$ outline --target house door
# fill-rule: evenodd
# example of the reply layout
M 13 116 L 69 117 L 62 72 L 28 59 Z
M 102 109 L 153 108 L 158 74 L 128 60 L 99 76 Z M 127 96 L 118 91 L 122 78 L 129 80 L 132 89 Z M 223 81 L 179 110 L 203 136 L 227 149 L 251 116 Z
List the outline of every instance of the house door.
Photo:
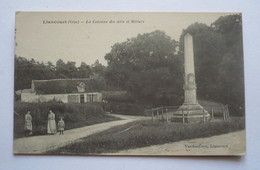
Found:
M 84 94 L 80 94 L 80 103 L 85 103 L 84 98 Z

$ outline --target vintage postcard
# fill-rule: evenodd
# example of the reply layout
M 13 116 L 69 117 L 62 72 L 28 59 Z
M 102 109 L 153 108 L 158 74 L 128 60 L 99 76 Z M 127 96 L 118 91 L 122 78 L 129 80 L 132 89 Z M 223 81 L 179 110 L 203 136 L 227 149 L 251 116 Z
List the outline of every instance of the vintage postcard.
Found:
M 152 13 L 94 12 L 16 12 L 15 41 L 14 109 L 13 154 L 79 155 L 143 155 L 147 156 L 184 155 L 234 155 L 238 156 L 246 154 L 244 75 L 242 31 L 242 13 Z

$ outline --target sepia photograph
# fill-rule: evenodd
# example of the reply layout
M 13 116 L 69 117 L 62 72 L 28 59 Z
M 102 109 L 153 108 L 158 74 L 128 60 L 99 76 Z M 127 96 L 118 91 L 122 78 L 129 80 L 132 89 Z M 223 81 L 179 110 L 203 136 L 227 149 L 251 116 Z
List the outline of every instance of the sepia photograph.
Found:
M 15 21 L 14 84 L 14 102 L 13 153 L 17 155 L 60 155 L 155 156 L 239 156 L 246 155 L 245 104 L 243 46 L 242 25 L 242 13 L 228 12 L 76 12 L 16 12 Z

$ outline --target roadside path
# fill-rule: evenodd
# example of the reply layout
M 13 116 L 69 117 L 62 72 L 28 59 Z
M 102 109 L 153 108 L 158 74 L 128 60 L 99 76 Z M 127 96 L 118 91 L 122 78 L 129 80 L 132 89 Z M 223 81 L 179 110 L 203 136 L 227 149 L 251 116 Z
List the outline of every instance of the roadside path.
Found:
M 245 154 L 246 148 L 246 136 L 245 129 L 241 131 L 235 132 L 204 138 L 200 138 L 170 143 L 159 145 L 155 145 L 146 147 L 127 150 L 123 150 L 119 152 L 115 153 L 106 153 L 103 155 L 151 155 L 149 156 L 158 155 L 213 155 L 241 155 Z
M 108 129 L 110 128 L 128 123 L 132 121 L 140 120 L 144 119 L 148 119 L 150 117 L 132 116 L 118 115 L 107 113 L 109 115 L 117 117 L 122 119 L 124 120 L 120 120 L 103 123 L 83 127 L 64 131 L 64 135 L 59 135 L 58 133 L 54 135 L 35 136 L 23 138 L 15 139 L 13 143 L 13 150 L 14 154 L 38 154 L 61 147 L 74 142 L 79 139 Z

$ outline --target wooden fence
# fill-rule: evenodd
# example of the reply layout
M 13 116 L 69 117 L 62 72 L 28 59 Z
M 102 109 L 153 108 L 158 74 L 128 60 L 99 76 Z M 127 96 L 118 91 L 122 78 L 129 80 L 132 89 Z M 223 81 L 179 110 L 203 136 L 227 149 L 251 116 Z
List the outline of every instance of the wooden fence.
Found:
M 163 107 L 159 107 L 145 110 L 146 114 L 150 114 L 153 122 L 155 120 L 160 120 L 164 121 L 169 122 L 169 119 L 172 118 L 177 117 L 175 118 L 181 118 L 183 123 L 185 123 L 185 118 L 187 118 L 187 115 L 185 115 L 183 109 L 181 116 L 178 116 L 178 117 L 170 115 L 171 114 L 178 111 L 178 108 L 181 106 L 161 106 Z M 203 109 L 203 115 L 199 115 L 197 116 L 203 118 L 203 122 L 206 122 L 206 118 L 205 114 L 207 110 L 210 115 L 210 118 L 213 119 L 218 119 L 220 118 L 224 120 L 224 121 L 228 120 L 229 116 L 229 112 L 228 105 L 220 106 L 206 105 L 208 106 L 202 106 L 206 109 Z

